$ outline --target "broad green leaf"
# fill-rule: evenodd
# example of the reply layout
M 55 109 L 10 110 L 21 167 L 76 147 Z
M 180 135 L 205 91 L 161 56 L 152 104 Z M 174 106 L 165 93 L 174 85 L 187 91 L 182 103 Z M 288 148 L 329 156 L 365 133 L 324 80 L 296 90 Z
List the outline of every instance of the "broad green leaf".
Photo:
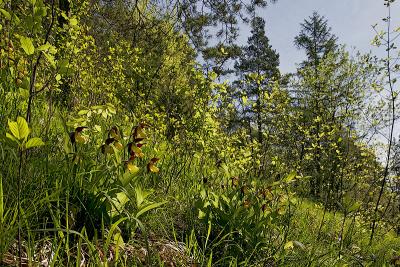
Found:
M 65 135 L 64 138 L 64 143 L 63 147 L 66 154 L 69 154 L 73 152 L 73 149 L 72 144 L 71 144 L 69 135 Z
M 44 145 L 44 143 L 41 138 L 35 137 L 30 139 L 29 139 L 26 144 L 25 146 L 26 148 L 27 149 L 35 147 L 42 146 Z
M 128 171 L 125 171 L 123 175 L 119 177 L 119 179 L 123 186 L 125 186 L 131 182 L 136 176 L 137 178 L 137 175 L 135 174 L 133 174 Z
M 69 66 L 69 60 L 67 59 L 63 59 L 58 61 L 59 70 L 59 74 L 63 74 L 67 73 Z
M 82 109 L 84 110 L 80 110 L 78 113 L 78 115 L 83 116 L 81 115 L 85 115 L 90 111 L 86 109 Z M 60 78 L 61 80 L 61 75 Z
M 296 174 L 296 172 L 295 171 L 291 171 L 293 172 L 289 173 L 285 179 L 285 182 L 290 183 L 294 178 L 295 180 Z
M 151 190 L 143 190 L 139 187 L 136 187 L 135 190 L 137 206 L 140 207 L 141 205 L 144 201 L 152 192 Z
M 31 55 L 33 54 L 35 50 L 32 40 L 28 37 L 21 36 L 20 38 L 21 46 L 27 55 Z
M 113 143 L 110 147 L 111 147 L 114 152 L 115 158 L 115 164 L 116 168 L 119 164 L 121 164 L 122 161 L 120 153 L 121 151 L 116 147 L 115 146 Z
M 209 75 L 210 79 L 212 80 L 216 80 L 218 76 L 215 72 L 211 72 Z
M 116 197 L 122 208 L 129 200 L 129 197 L 123 192 L 120 192 L 119 194 L 118 192 Z
M 119 224 L 120 224 L 124 221 L 128 219 L 127 217 L 122 217 L 124 218 L 121 218 L 113 224 L 112 225 L 108 233 L 105 244 L 105 247 L 108 248 L 110 244 L 112 236 L 113 238 L 114 236 L 114 232 L 116 231 L 120 231 Z
M 11 20 L 11 16 L 9 12 L 1 8 L 0 7 L 0 12 L 7 20 Z
M 116 194 L 116 198 L 113 198 L 112 201 L 112 205 L 111 216 L 114 216 L 119 214 L 124 207 L 127 202 L 129 201 L 129 197 L 123 192 L 120 192 Z
M 115 248 L 118 249 L 120 247 L 124 247 L 125 243 L 123 239 L 123 238 L 119 232 L 116 232 L 114 235 L 114 243 L 117 247 Z
M 94 128 L 97 132 L 101 132 L 102 129 L 100 125 L 95 125 Z
M 12 21 L 13 19 L 13 23 L 16 25 L 19 25 L 21 22 L 20 18 L 14 13 L 13 16 Z
M 14 137 L 19 140 L 20 138 L 21 140 L 20 135 L 17 122 L 12 121 L 8 121 L 8 123 L 9 129 Z
M 42 45 L 37 48 L 39 51 L 46 51 L 50 49 L 51 45 L 48 43 Z
M 8 125 L 10 130 L 12 134 L 15 139 L 20 140 L 27 138 L 30 132 L 30 130 L 27 123 L 25 119 L 21 117 L 17 117 L 17 122 L 13 121 L 8 121 Z M 10 134 L 6 135 L 7 137 L 13 140 L 14 140 L 11 136 Z
M 20 139 L 24 139 L 27 138 L 30 132 L 30 130 L 26 121 L 23 117 L 18 117 L 17 120 L 18 127 Z
M 45 7 L 38 7 L 40 8 L 36 8 L 34 14 L 35 17 L 45 17 L 47 14 L 47 8 Z
M 198 217 L 200 219 L 201 219 L 205 218 L 206 214 L 207 213 L 205 213 L 201 210 L 199 208 L 198 212 L 199 210 Z
M 6 133 L 6 137 L 10 139 L 15 142 L 18 142 L 18 140 L 12 135 L 8 133 Z

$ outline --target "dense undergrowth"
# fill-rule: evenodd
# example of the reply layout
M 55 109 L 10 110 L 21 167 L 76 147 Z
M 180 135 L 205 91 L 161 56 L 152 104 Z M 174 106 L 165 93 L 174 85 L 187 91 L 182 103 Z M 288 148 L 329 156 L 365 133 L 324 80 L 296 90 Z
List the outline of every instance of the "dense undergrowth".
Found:
M 3 266 L 393 266 L 400 265 L 398 146 L 391 134 L 386 166 L 366 140 L 372 136 L 361 126 L 362 113 L 368 113 L 377 128 L 376 118 L 383 117 L 383 130 L 395 123 L 396 90 L 384 96 L 389 85 L 395 84 L 383 67 L 390 59 L 379 60 L 369 55 L 353 57 L 336 43 L 334 36 L 321 46 L 321 54 L 312 54 L 291 77 L 279 74 L 279 56 L 271 48 L 265 35 L 263 19 L 252 19 L 252 37 L 236 58 L 237 81 L 221 82 L 223 74 L 220 68 L 239 47 L 220 44 L 202 55 L 215 63 L 213 71 L 205 71 L 198 63 L 193 35 L 179 28 L 179 12 L 149 1 L 131 1 L 35 0 L 0 1 L 0 259 Z M 317 23 L 331 36 L 323 18 L 316 14 L 306 23 Z M 194 27 L 205 17 L 187 18 L 184 25 Z M 296 41 L 300 48 L 305 47 L 305 29 Z M 374 42 L 380 46 L 385 37 L 383 32 Z M 254 49 L 265 54 L 254 58 Z M 256 49 L 254 40 L 260 40 L 261 46 Z M 387 111 L 390 101 L 394 103 L 392 111 Z M 263 70 L 256 73 L 254 63 Z

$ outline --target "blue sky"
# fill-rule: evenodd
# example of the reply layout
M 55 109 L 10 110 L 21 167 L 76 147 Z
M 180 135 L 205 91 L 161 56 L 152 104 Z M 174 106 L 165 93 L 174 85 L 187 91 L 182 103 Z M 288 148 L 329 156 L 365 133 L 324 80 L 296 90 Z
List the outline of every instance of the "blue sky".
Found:
M 300 23 L 315 11 L 326 17 L 333 33 L 339 38 L 339 43 L 346 44 L 348 50 L 353 51 L 352 46 L 362 52 L 372 51 L 379 54 L 384 49 L 376 50 L 369 44 L 374 36 L 374 32 L 371 25 L 379 22 L 383 27 L 382 18 L 387 17 L 387 10 L 383 4 L 384 0 L 278 0 L 278 2 L 270 5 L 265 9 L 259 11 L 258 15 L 262 16 L 266 21 L 266 32 L 272 46 L 280 54 L 281 68 L 281 73 L 292 72 L 296 71 L 296 64 L 301 62 L 305 57 L 303 53 L 295 48 L 293 44 L 294 37 L 300 32 Z M 392 8 L 392 17 L 395 25 L 400 26 L 400 4 L 398 0 Z M 243 27 L 239 41 L 243 44 L 247 41 L 249 30 Z

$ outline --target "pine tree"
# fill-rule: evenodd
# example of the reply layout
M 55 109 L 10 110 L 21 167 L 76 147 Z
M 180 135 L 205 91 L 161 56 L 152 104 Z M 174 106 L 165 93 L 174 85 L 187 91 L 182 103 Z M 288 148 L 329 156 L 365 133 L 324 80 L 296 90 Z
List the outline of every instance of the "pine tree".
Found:
M 301 31 L 295 39 L 295 45 L 306 52 L 307 58 L 298 69 L 296 90 L 298 103 L 297 108 L 300 115 L 299 128 L 302 132 L 296 143 L 300 143 L 299 160 L 300 164 L 305 173 L 310 177 L 310 194 L 317 198 L 324 199 L 327 206 L 333 207 L 342 201 L 343 192 L 347 185 L 343 180 L 344 175 L 339 170 L 345 169 L 351 160 L 351 144 L 356 143 L 357 138 L 350 133 L 354 128 L 354 123 L 358 120 L 360 111 L 363 106 L 363 92 L 368 86 L 368 69 L 358 60 L 350 57 L 349 53 L 337 44 L 337 37 L 332 33 L 326 19 L 314 12 L 312 16 L 301 24 Z
M 322 134 L 322 130 L 324 122 L 320 119 L 324 117 L 325 108 L 320 100 L 324 97 L 324 89 L 326 86 L 326 82 L 321 76 L 321 71 L 322 61 L 328 57 L 331 53 L 334 53 L 337 47 L 337 37 L 331 33 L 331 29 L 328 25 L 327 19 L 315 12 L 301 24 L 301 30 L 299 35 L 295 37 L 294 43 L 297 48 L 305 50 L 308 59 L 301 64 L 301 68 L 298 71 L 298 75 L 303 84 L 298 89 L 297 96 L 300 103 L 299 107 L 302 119 L 302 127 L 305 129 L 310 129 L 311 138 L 306 137 L 299 142 L 302 144 L 300 153 L 300 161 L 302 162 L 307 150 L 307 146 L 311 145 L 315 148 L 313 154 L 312 166 L 309 167 L 313 177 L 310 181 L 310 193 L 314 196 L 319 197 L 323 179 L 321 162 L 322 158 L 321 141 L 318 137 Z M 316 143 L 306 144 L 309 139 L 316 140 Z
M 314 68 L 317 68 L 320 60 L 325 57 L 331 52 L 335 51 L 337 47 L 337 37 L 331 33 L 331 27 L 328 26 L 328 23 L 325 17 L 321 16 L 316 12 L 314 12 L 313 15 L 306 19 L 301 24 L 301 30 L 298 36 L 296 36 L 294 41 L 295 45 L 298 49 L 304 49 L 308 58 L 303 64 L 306 65 L 313 65 Z
M 249 80 L 249 83 L 237 82 L 235 83 L 240 86 L 243 94 L 249 99 L 255 101 L 255 105 L 246 106 L 243 115 L 248 122 L 251 129 L 251 122 L 255 122 L 257 126 L 258 136 L 258 140 L 261 144 L 263 141 L 263 131 L 262 108 L 260 100 L 262 93 L 270 88 L 271 82 L 279 78 L 280 74 L 278 67 L 279 65 L 279 55 L 271 46 L 265 32 L 265 21 L 260 17 L 254 17 L 251 24 L 251 35 L 248 39 L 247 46 L 243 47 L 241 55 L 235 65 L 235 67 L 240 77 Z M 257 78 L 253 78 L 255 74 Z

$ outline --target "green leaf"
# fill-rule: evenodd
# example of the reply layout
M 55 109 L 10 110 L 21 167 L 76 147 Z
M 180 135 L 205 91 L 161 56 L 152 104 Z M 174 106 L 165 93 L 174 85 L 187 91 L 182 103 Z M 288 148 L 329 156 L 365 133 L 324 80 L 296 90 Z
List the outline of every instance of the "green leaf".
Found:
M 48 43 L 42 45 L 37 48 L 39 51 L 46 51 L 50 49 L 51 45 Z
M 112 237 L 114 236 L 114 232 L 117 231 L 119 231 L 119 229 L 118 225 L 122 223 L 124 221 L 128 219 L 127 217 L 122 217 L 124 218 L 121 218 L 113 224 L 112 225 L 107 236 L 107 237 L 104 248 L 105 247 L 108 248 L 111 242 Z
M 9 12 L 5 10 L 0 8 L 0 12 L 7 20 L 11 20 L 11 16 Z
M 117 193 L 116 199 L 117 199 L 121 206 L 119 207 L 123 207 L 129 200 L 129 198 L 124 192 L 121 192 Z
M 13 137 L 9 134 L 5 134 L 7 135 L 5 136 L 14 141 L 19 140 L 26 139 L 30 132 L 30 130 L 26 121 L 23 117 L 18 117 L 16 122 L 14 121 L 8 121 L 8 125 Z
M 358 201 L 357 201 L 349 208 L 349 212 L 357 211 L 360 207 L 361 207 L 362 203 Z
M 12 135 L 8 133 L 6 133 L 6 137 L 10 139 L 15 142 L 18 142 L 18 140 Z
M 123 175 L 119 177 L 119 179 L 121 183 L 124 187 L 130 183 L 136 176 L 137 178 L 136 174 L 133 174 L 128 171 L 125 171 Z
M 46 52 L 43 52 L 43 53 L 47 60 L 53 68 L 56 68 L 56 64 L 54 56 Z
M 295 179 L 296 175 L 296 171 L 292 171 L 292 172 L 288 174 L 289 175 L 285 178 L 285 182 L 289 183 Z
M 114 243 L 117 247 L 115 248 L 118 249 L 120 247 L 124 247 L 125 243 L 123 239 L 123 238 L 119 232 L 116 232 L 114 235 L 113 239 Z
M 13 19 L 13 23 L 16 25 L 19 25 L 21 22 L 20 18 L 14 13 L 13 16 L 12 21 Z
M 112 205 L 111 216 L 113 217 L 119 214 L 124 207 L 126 203 L 130 200 L 128 196 L 123 192 L 118 192 L 120 193 L 117 193 L 115 198 L 112 198 Z
M 67 59 L 63 59 L 58 61 L 59 70 L 59 74 L 63 74 L 67 73 L 69 66 L 69 60 Z
M 284 246 L 284 249 L 287 250 L 295 248 L 294 247 L 293 241 L 291 241 L 287 242 Z
M 198 217 L 200 219 L 202 219 L 206 217 L 206 213 L 205 213 L 201 210 L 199 208 L 198 212 L 199 210 Z
M 18 127 L 20 139 L 24 139 L 27 138 L 30 132 L 30 130 L 26 121 L 23 117 L 18 117 L 17 120 Z
M 45 144 L 42 140 L 41 138 L 35 137 L 30 139 L 29 139 L 26 144 L 25 146 L 26 148 L 27 149 L 35 147 L 42 146 Z
M 145 200 L 152 192 L 151 190 L 142 190 L 138 185 L 135 189 L 135 191 L 137 206 L 140 207 L 141 205 Z
M 145 213 L 146 213 L 146 212 L 159 207 L 163 205 L 168 202 L 164 201 L 166 202 L 155 203 L 148 205 L 143 208 L 136 214 L 136 218 L 137 218 L 141 215 Z
M 72 26 L 76 26 L 78 23 L 77 19 L 76 18 L 72 18 L 69 20 L 69 24 Z
M 21 36 L 20 38 L 21 46 L 27 55 L 31 55 L 33 54 L 35 50 L 32 40 L 28 37 Z
M 212 265 L 212 260 L 213 254 L 211 250 L 211 252 L 208 260 L 207 267 L 211 267 Z
M 12 121 L 8 121 L 8 123 L 9 129 L 14 137 L 19 140 L 20 138 L 21 140 L 20 135 L 17 122 Z

